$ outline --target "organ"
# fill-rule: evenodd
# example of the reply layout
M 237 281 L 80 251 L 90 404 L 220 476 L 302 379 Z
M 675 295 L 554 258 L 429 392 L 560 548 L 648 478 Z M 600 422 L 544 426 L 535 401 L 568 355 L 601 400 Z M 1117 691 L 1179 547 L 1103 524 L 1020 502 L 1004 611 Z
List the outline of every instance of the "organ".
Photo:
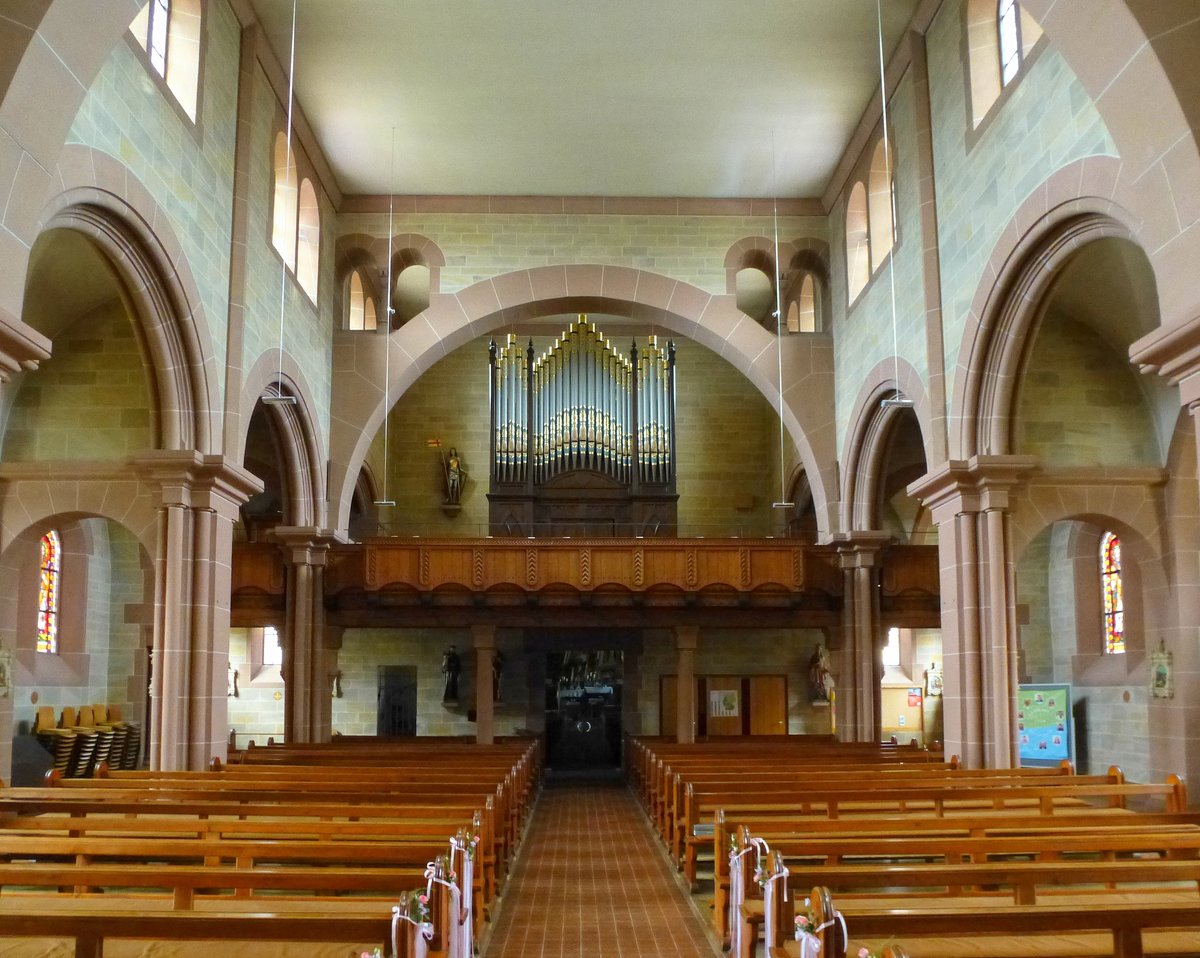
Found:
M 489 522 L 492 535 L 669 536 L 676 535 L 676 501 L 675 350 L 673 342 L 661 347 L 653 335 L 640 348 L 635 341 L 623 356 L 582 313 L 539 357 L 531 340 L 524 348 L 511 333 L 503 346 L 490 343 L 490 443 Z

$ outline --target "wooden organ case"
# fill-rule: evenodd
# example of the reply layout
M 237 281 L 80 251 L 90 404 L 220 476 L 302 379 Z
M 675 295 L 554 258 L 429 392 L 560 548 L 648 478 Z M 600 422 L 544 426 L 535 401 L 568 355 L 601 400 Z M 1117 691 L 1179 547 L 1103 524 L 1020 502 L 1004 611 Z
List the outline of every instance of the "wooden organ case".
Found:
M 634 341 L 627 357 L 618 353 L 583 314 L 544 353 L 536 358 L 532 338 L 524 349 L 511 333 L 503 347 L 490 343 L 490 445 L 489 522 L 492 535 L 607 537 L 677 535 L 675 392 L 675 350 L 672 342 L 661 348 L 654 336 L 640 349 Z

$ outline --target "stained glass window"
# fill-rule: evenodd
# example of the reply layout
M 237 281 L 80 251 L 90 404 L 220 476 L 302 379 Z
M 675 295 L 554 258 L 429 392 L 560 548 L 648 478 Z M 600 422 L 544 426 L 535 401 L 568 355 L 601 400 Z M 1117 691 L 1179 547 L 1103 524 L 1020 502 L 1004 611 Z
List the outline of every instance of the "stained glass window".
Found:
M 56 653 L 61 581 L 61 551 L 60 540 L 57 532 L 52 530 L 41 538 L 40 548 L 37 652 Z
M 1106 532 L 1101 541 L 1100 551 L 1101 577 L 1104 611 L 1105 649 L 1107 653 L 1125 653 L 1123 609 L 1123 588 L 1121 566 L 1120 540 L 1113 532 Z

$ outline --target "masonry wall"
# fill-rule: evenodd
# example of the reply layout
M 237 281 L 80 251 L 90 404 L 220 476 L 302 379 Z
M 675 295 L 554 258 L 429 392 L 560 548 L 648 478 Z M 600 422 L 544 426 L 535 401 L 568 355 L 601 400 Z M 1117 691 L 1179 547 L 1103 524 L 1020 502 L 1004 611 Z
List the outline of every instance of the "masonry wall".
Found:
M 24 462 L 77 459 L 104 460 L 120 459 L 154 447 L 155 439 L 151 418 L 149 390 L 135 334 L 121 301 L 114 299 L 98 307 L 56 336 L 53 356 L 41 363 L 38 371 L 20 382 L 3 436 L 3 460 Z
M 476 724 L 467 716 L 474 708 L 474 653 L 470 634 L 462 630 L 440 629 L 352 629 L 345 632 L 337 664 L 342 673 L 343 698 L 333 700 L 333 728 L 336 734 L 376 735 L 378 667 L 389 665 L 409 665 L 417 668 L 417 735 L 476 735 Z M 529 704 L 527 672 L 529 665 L 518 633 L 502 630 L 497 636 L 497 649 L 503 654 L 502 701 L 494 705 L 495 735 L 520 734 L 527 727 Z M 443 705 L 445 679 L 441 671 L 442 654 L 453 642 L 461 664 L 458 705 Z
M 1014 442 L 1015 452 L 1037 456 L 1046 467 L 1082 466 L 1155 466 L 1161 462 L 1154 425 L 1128 363 L 1107 345 L 1093 329 L 1058 312 L 1050 312 L 1039 331 L 1021 385 Z
M 953 401 L 955 363 L 962 361 L 963 335 L 970 306 L 980 282 L 990 282 L 984 268 L 1001 235 L 1022 203 L 1055 171 L 1081 158 L 1099 155 L 1116 156 L 1116 148 L 1087 93 L 1057 51 L 1045 40 L 1034 50 L 1014 87 L 1006 92 L 992 114 L 974 132 L 970 128 L 963 18 L 964 0 L 943 3 L 926 36 L 930 78 L 943 321 L 948 405 Z
M 336 316 L 340 316 L 341 296 L 335 285 L 335 247 L 338 222 L 330 201 L 314 177 L 321 217 L 320 264 L 317 301 L 310 300 L 271 243 L 274 180 L 274 145 L 276 131 L 287 132 L 284 109 L 258 63 L 252 73 L 251 113 L 246 124 L 249 135 L 249 183 L 247 193 L 247 234 L 244 239 L 246 256 L 242 367 L 248 371 L 261 359 L 267 362 L 269 370 L 279 370 L 279 348 L 299 369 L 315 405 L 314 411 L 323 444 L 327 447 L 332 385 L 332 339 Z M 309 167 L 298 160 L 299 177 L 305 177 Z M 301 149 L 293 134 L 293 152 Z
M 239 47 L 240 29 L 236 18 L 224 0 L 211 0 L 205 4 L 206 43 L 198 124 L 194 128 L 142 61 L 131 36 L 117 43 L 87 94 L 66 140 L 108 153 L 131 172 L 165 212 L 199 290 L 202 303 L 196 304 L 208 326 L 216 368 L 225 368 L 228 304 Z M 224 390 L 223 377 L 217 377 L 217 390 Z
M 788 734 L 828 734 L 830 730 L 830 707 L 811 705 L 808 692 L 808 664 L 817 645 L 825 642 L 822 633 L 815 629 L 770 629 L 756 630 L 702 629 L 695 657 L 695 673 L 697 677 L 708 675 L 786 675 L 788 690 Z M 677 674 L 677 648 L 674 633 L 666 630 L 646 630 L 643 636 L 643 649 L 636 666 L 636 692 L 637 714 L 641 734 L 660 734 L 661 676 Z
M 397 402 L 389 419 L 387 497 L 396 500 L 395 508 L 381 507 L 378 514 L 386 532 L 460 536 L 486 534 L 488 519 L 488 380 L 487 337 L 457 349 L 426 372 Z M 706 348 L 688 340 L 677 340 L 678 519 L 682 535 L 764 535 L 773 533 L 778 520 L 770 506 L 778 492 L 778 417 L 763 396 L 733 366 Z M 469 475 L 461 499 L 461 512 L 448 515 L 442 509 L 445 492 L 442 455 L 455 446 Z M 383 431 L 376 438 L 367 457 L 378 477 L 383 459 Z M 430 439 L 442 440 L 440 449 L 427 445 Z

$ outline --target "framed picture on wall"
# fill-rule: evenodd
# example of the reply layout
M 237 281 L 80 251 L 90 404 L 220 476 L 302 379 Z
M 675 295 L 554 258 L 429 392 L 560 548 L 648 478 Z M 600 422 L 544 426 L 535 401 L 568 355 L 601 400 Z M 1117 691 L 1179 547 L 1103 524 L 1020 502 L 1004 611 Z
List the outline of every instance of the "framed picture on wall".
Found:
M 9 696 L 14 679 L 13 670 L 13 652 L 5 646 L 0 645 L 0 698 L 5 698 Z
M 1151 694 L 1157 698 L 1173 698 L 1173 654 L 1165 649 L 1165 642 L 1160 639 L 1159 648 L 1151 652 Z
M 926 682 L 925 695 L 928 697 L 941 696 L 943 692 L 943 678 L 942 669 L 937 666 L 936 663 L 931 663 L 925 674 Z

